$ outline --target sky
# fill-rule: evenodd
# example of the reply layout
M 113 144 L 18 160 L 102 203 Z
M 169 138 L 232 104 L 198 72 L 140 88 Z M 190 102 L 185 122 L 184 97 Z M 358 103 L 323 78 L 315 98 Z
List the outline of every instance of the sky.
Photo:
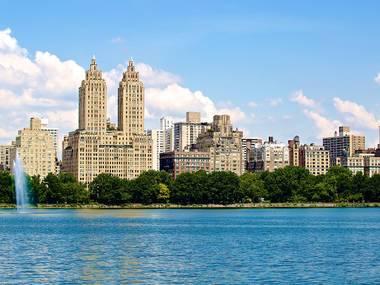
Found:
M 283 143 L 299 134 L 302 143 L 321 143 L 323 137 L 332 135 L 339 125 L 349 125 L 354 133 L 366 134 L 368 147 L 374 147 L 378 142 L 378 127 L 380 123 L 380 40 L 379 1 L 106 1 L 1 1 L 0 19 L 0 143 L 8 143 L 16 138 L 17 130 L 28 127 L 30 116 L 49 118 L 49 126 L 59 128 L 60 137 L 77 128 L 78 89 L 94 54 L 108 85 L 108 114 L 112 122 L 117 122 L 117 87 L 130 58 L 133 58 L 145 87 L 146 116 L 145 129 L 159 128 L 159 119 L 163 116 L 171 117 L 176 121 L 184 120 L 186 111 L 200 111 L 204 121 L 211 121 L 214 114 L 230 114 L 233 126 L 244 131 L 244 136 L 266 138 L 271 135 Z

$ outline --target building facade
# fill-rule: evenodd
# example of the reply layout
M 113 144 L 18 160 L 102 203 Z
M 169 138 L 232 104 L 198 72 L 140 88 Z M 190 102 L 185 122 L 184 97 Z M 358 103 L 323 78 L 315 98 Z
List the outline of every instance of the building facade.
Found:
M 170 152 L 174 150 L 174 125 L 173 121 L 167 118 L 163 117 L 160 120 L 160 130 L 148 130 L 148 135 L 152 137 L 152 161 L 154 170 L 160 170 L 160 154 L 166 152 Z
M 86 72 L 86 76 L 79 89 L 79 128 L 68 135 L 63 141 L 62 162 L 61 172 L 73 173 L 80 182 L 89 183 L 100 173 L 109 173 L 124 178 L 132 179 L 137 177 L 144 171 L 152 169 L 152 138 L 145 133 L 144 126 L 144 85 L 139 79 L 139 73 L 135 71 L 134 61 L 131 59 L 127 70 L 120 81 L 118 91 L 118 127 L 107 121 L 107 88 L 106 83 L 102 76 L 102 71 L 98 69 L 95 58 L 93 58 L 90 67 Z
M 249 168 L 248 166 L 250 172 L 274 171 L 277 169 L 285 167 L 289 165 L 289 148 L 284 144 L 275 142 L 271 136 L 268 141 L 261 144 L 256 144 L 250 153 L 249 164 Z
M 309 145 L 302 145 L 299 149 L 299 165 L 306 169 L 308 169 L 311 174 L 315 175 L 326 174 L 330 166 L 330 151 L 325 150 L 323 146 L 317 146 L 313 144 Z
M 337 164 L 337 158 L 345 157 L 349 157 L 353 155 L 356 151 L 361 150 L 365 150 L 365 135 L 354 135 L 350 133 L 350 128 L 346 126 L 340 126 L 339 129 L 339 136 L 336 131 L 334 137 L 323 138 L 323 145 L 326 150 L 330 151 L 330 158 L 333 166 Z
M 254 149 L 255 144 L 260 144 L 262 143 L 262 139 L 260 138 L 242 138 L 241 142 L 242 146 L 243 158 L 243 166 L 245 171 L 248 171 L 249 155 L 249 154 L 253 147 Z
M 18 154 L 23 165 L 25 173 L 30 176 L 39 175 L 43 177 L 50 173 L 56 173 L 56 160 L 57 162 L 55 138 L 53 134 L 48 130 L 41 128 L 41 120 L 37 118 L 30 118 L 30 127 L 18 131 L 18 134 L 10 149 L 10 158 L 9 162 L 11 171 L 13 172 L 13 162 Z
M 241 140 L 243 136 L 242 132 L 237 130 L 233 130 L 229 115 L 215 115 L 213 118 L 213 122 L 210 129 L 200 134 L 194 147 L 196 149 L 201 152 L 209 153 L 210 161 L 210 172 L 217 171 L 231 171 L 241 176 L 244 172 L 243 153 Z
M 183 173 L 190 172 L 195 172 L 199 170 L 203 170 L 209 173 L 210 171 L 210 158 L 208 152 L 188 151 L 171 151 L 173 152 L 160 153 L 160 169 L 166 171 L 175 179 L 179 175 Z
M 0 170 L 9 170 L 10 168 L 9 155 L 10 157 L 10 145 L 0 145 Z
M 174 124 L 174 150 L 181 150 L 190 149 L 192 145 L 196 143 L 199 135 L 203 132 L 207 131 L 212 126 L 209 123 L 201 122 L 200 117 L 200 112 L 186 112 L 186 122 L 178 122 Z
M 300 141 L 299 136 L 296 136 L 292 139 L 294 140 L 288 140 L 289 156 L 289 165 L 294 166 L 299 166 L 300 164 Z

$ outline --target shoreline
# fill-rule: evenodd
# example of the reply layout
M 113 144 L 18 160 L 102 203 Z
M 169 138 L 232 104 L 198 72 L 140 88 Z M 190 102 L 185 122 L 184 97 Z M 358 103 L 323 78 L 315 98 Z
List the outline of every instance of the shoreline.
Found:
M 225 205 L 217 204 L 199 204 L 189 205 L 167 204 L 142 204 L 134 203 L 136 204 L 114 205 L 90 204 L 81 205 L 73 204 L 39 204 L 30 208 L 39 209 L 270 209 L 283 208 L 287 209 L 294 208 L 366 208 L 371 207 L 373 208 L 380 207 L 380 202 L 373 202 L 369 203 L 242 203 Z M 0 209 L 9 209 L 16 208 L 16 205 L 12 204 L 0 204 Z

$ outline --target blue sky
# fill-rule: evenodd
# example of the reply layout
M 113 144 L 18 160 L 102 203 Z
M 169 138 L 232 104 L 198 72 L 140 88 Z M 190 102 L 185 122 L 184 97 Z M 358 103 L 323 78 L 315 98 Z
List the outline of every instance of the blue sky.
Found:
M 93 54 L 108 80 L 110 117 L 116 122 L 115 87 L 127 60 L 133 56 L 147 88 L 147 128 L 157 128 L 159 117 L 163 115 L 181 119 L 188 107 L 192 111 L 200 110 L 206 119 L 213 112 L 231 113 L 234 126 L 242 128 L 248 136 L 266 137 L 272 134 L 281 141 L 286 141 L 296 135 L 300 135 L 301 141 L 321 143 L 321 137 L 330 133 L 340 124 L 350 125 L 353 131 L 367 135 L 368 146 L 374 146 L 378 139 L 380 78 L 375 80 L 380 70 L 379 1 L 174 1 L 14 1 L 2 1 L 0 13 L 0 72 L 0 99 L 4 102 L 11 97 L 10 103 L 2 103 L 0 119 L 0 142 L 7 142 L 15 136 L 16 130 L 26 126 L 29 115 L 47 116 L 52 126 L 60 128 L 62 134 L 76 127 L 77 89 Z M 18 70 L 25 65 L 31 71 L 25 72 Z M 10 44 L 12 40 L 17 41 L 16 48 Z M 10 62 L 13 55 L 18 58 Z M 13 81 L 14 77 L 23 79 Z M 35 87 L 42 84 L 43 88 Z

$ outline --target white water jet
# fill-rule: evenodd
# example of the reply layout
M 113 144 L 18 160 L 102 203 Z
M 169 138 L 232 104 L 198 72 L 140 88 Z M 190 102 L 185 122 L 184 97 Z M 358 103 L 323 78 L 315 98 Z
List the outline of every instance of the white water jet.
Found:
M 20 212 L 25 212 L 26 209 L 29 205 L 28 189 L 27 184 L 26 177 L 21 160 L 17 153 L 15 161 L 13 163 L 14 167 L 14 171 L 15 187 L 16 193 L 17 211 Z

